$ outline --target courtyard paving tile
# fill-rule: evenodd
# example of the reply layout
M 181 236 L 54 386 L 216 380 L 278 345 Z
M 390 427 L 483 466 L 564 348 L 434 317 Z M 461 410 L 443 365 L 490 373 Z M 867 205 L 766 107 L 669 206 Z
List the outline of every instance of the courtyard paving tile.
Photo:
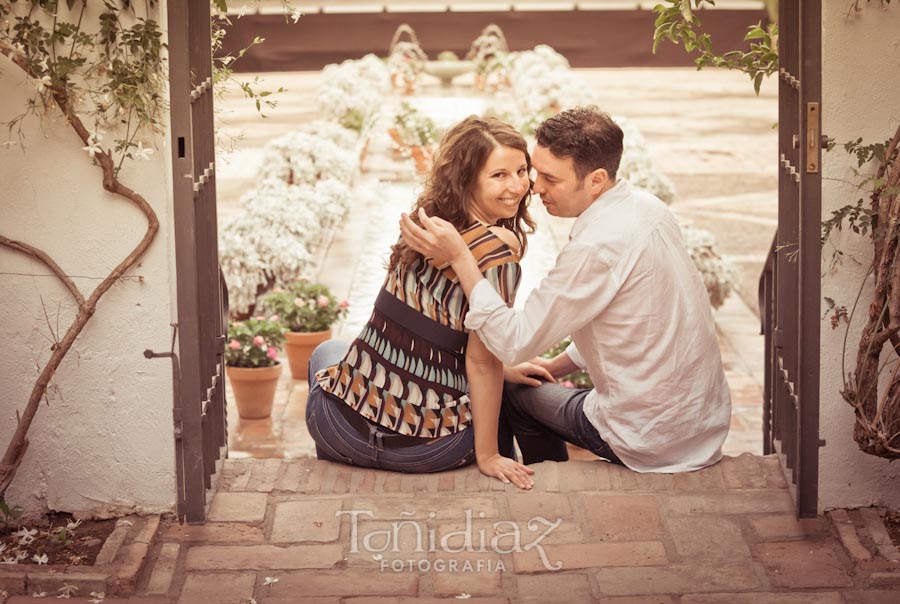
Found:
M 879 557 L 876 541 L 865 542 L 872 559 L 858 563 L 845 548 L 830 517 L 796 520 L 786 483 L 771 480 L 775 459 L 744 454 L 690 475 L 691 482 L 660 475 L 640 475 L 602 461 L 545 462 L 535 465 L 536 489 L 525 493 L 482 476 L 473 466 L 407 483 L 401 474 L 341 466 L 318 460 L 277 460 L 239 459 L 225 461 L 218 497 L 235 503 L 247 495 L 263 513 L 201 526 L 180 526 L 165 519 L 138 594 L 146 597 L 160 571 L 172 577 L 169 589 L 151 599 L 107 598 L 107 602 L 227 604 L 317 603 L 446 602 L 461 596 L 473 602 L 545 603 L 790 604 L 876 604 L 900 602 L 900 565 Z M 280 477 L 272 491 L 253 492 L 252 476 L 266 465 Z M 453 489 L 441 492 L 435 487 L 443 478 L 452 477 Z M 346 468 L 351 489 L 333 477 Z M 723 480 L 725 466 L 742 480 Z M 285 476 L 299 477 L 292 485 Z
M 535 465 L 535 490 L 524 492 L 485 477 L 473 466 L 438 475 L 412 477 L 383 471 L 351 468 L 316 460 L 233 459 L 225 461 L 217 495 L 219 519 L 202 526 L 181 526 L 164 517 L 134 597 L 106 597 L 104 602 L 140 604 L 435 603 L 464 598 L 474 602 L 506 603 L 727 604 L 895 604 L 900 601 L 900 566 L 880 554 L 885 545 L 876 532 L 864 531 L 873 514 L 852 513 L 857 541 L 844 540 L 832 515 L 796 520 L 786 482 L 772 480 L 776 459 L 743 454 L 687 476 L 641 475 L 602 461 L 545 462 Z M 264 474 L 279 476 L 269 491 L 257 493 L 252 476 Z M 5 604 L 33 602 L 33 597 L 13 596 Z M 868 557 L 856 556 L 847 543 L 866 549 Z M 243 502 L 248 513 L 242 514 L 223 511 L 238 509 Z M 92 601 L 80 592 L 71 602 Z M 441 481 L 452 483 L 452 489 L 438 491 Z M 334 478 L 346 469 L 346 483 Z

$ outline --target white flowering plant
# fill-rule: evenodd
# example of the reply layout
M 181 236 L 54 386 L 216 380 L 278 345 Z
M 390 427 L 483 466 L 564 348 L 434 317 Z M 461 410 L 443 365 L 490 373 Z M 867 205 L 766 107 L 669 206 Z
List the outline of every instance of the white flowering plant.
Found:
M 511 125 L 526 137 L 530 137 L 534 135 L 539 125 L 547 119 L 555 115 L 555 111 L 548 109 L 542 109 L 534 112 L 524 111 L 513 99 L 506 99 L 498 102 L 489 108 L 486 114 L 500 119 Z
M 241 202 L 244 212 L 222 228 L 219 242 L 220 260 L 228 287 L 230 306 L 236 314 L 241 315 L 252 311 L 258 297 L 278 283 L 293 282 L 312 267 L 317 250 L 326 243 L 333 229 L 347 213 L 351 200 L 350 184 L 358 172 L 358 154 L 359 134 L 332 122 L 319 120 L 301 126 L 297 131 L 286 134 L 272 141 L 265 149 L 262 164 L 257 175 L 257 186 L 242 197 Z
M 261 302 L 267 312 L 274 313 L 289 330 L 295 332 L 315 332 L 327 330 L 336 322 L 346 316 L 350 304 L 345 300 L 339 302 L 327 286 L 301 278 L 284 288 L 276 288 L 262 298 Z
M 374 54 L 370 53 L 361 58 L 350 62 L 358 77 L 363 80 L 366 85 L 381 94 L 386 94 L 389 89 L 389 70 L 386 64 L 386 61 Z
M 317 92 L 317 105 L 323 115 L 336 121 L 342 126 L 359 132 L 363 130 L 380 108 L 389 85 L 389 70 L 375 55 L 368 55 L 357 61 L 349 60 L 339 64 L 331 64 L 322 69 L 322 83 Z
M 631 153 L 626 151 L 623 155 L 619 170 L 619 174 L 635 187 L 651 193 L 667 204 L 671 203 L 674 199 L 676 194 L 674 185 L 669 178 L 655 169 L 647 154 Z
M 228 341 L 226 345 L 225 354 L 226 365 L 234 367 L 252 368 L 267 367 L 277 364 L 278 350 L 283 345 L 285 337 L 285 327 L 276 315 L 268 318 L 260 316 L 249 318 L 243 321 L 230 321 L 228 329 Z
M 33 563 L 37 565 L 58 564 L 64 561 L 68 564 L 81 564 L 83 559 L 92 555 L 85 546 L 85 541 L 89 536 L 81 537 L 76 534 L 83 521 L 63 518 L 64 524 L 54 527 L 55 519 L 51 519 L 49 525 L 32 528 L 17 523 L 18 528 L 14 532 L 8 524 L 0 534 L 0 565 L 16 565 Z
M 301 187 L 309 192 L 308 196 L 309 202 L 307 207 L 311 208 L 318 218 L 322 230 L 326 231 L 331 229 L 341 222 L 346 215 L 351 203 L 352 191 L 348 185 L 338 180 L 327 178 L 318 181 L 313 189 L 307 186 Z
M 308 136 L 330 140 L 340 147 L 347 148 L 352 148 L 357 144 L 359 136 L 359 132 L 341 125 L 333 121 L 320 119 L 309 122 L 300 125 L 296 130 Z
M 273 181 L 278 185 L 267 182 L 268 189 L 262 188 L 249 192 L 242 200 L 246 210 L 222 228 L 219 239 L 219 258 L 228 288 L 230 306 L 234 313 L 246 313 L 255 304 L 257 297 L 278 282 L 292 282 L 307 271 L 314 259 L 310 252 L 321 238 L 321 228 L 314 212 L 307 206 L 287 202 L 283 196 L 260 193 L 277 191 L 279 186 L 286 195 L 300 188 Z
M 425 65 L 428 59 L 426 55 L 419 45 L 413 42 L 405 41 L 399 41 L 393 48 L 387 60 L 387 66 L 392 82 L 402 81 L 407 82 L 413 81 L 424 71 Z
M 538 45 L 534 50 L 513 53 L 510 60 L 509 79 L 511 84 L 513 96 L 524 112 L 533 113 L 548 109 L 558 110 L 579 105 L 588 104 L 589 100 L 582 81 L 570 70 L 568 62 L 564 57 L 546 45 Z
M 699 271 L 709 296 L 710 303 L 713 308 L 719 308 L 734 288 L 737 270 L 733 263 L 721 255 L 717 249 L 714 236 L 708 231 L 697 228 L 689 224 L 682 224 L 681 229 L 683 238 L 688 252 Z
M 509 65 L 508 59 L 510 55 L 507 41 L 501 29 L 496 24 L 488 24 L 473 42 L 465 58 L 474 62 L 477 73 L 481 76 L 486 76 L 497 71 L 508 69 Z
M 641 132 L 631 121 L 621 116 L 614 116 L 614 120 L 623 131 L 624 137 L 623 143 L 624 147 L 619 169 L 619 174 L 634 186 L 645 191 L 652 193 L 667 204 L 672 203 L 676 196 L 675 186 L 669 178 L 655 169 L 649 151 L 647 141 Z
M 407 103 L 402 103 L 394 119 L 394 123 L 402 143 L 410 147 L 417 146 L 430 148 L 436 144 L 436 126 L 431 118 L 424 115 Z
M 266 146 L 257 176 L 258 181 L 274 177 L 290 184 L 313 184 L 320 179 L 328 177 L 349 183 L 354 179 L 358 168 L 358 158 L 354 147 L 355 143 L 344 147 L 331 139 L 308 134 L 302 130 L 291 132 L 274 139 Z

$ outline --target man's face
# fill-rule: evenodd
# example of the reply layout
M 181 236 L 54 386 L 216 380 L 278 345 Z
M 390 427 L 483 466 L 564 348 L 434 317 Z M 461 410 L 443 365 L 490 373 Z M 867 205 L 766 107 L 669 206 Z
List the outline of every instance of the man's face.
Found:
M 591 178 L 590 173 L 580 180 L 577 176 L 572 158 L 558 158 L 548 148 L 537 145 L 532 154 L 532 165 L 536 172 L 533 190 L 541 199 L 548 212 L 552 215 L 560 217 L 578 217 L 598 196 L 591 192 L 591 187 L 587 186 Z

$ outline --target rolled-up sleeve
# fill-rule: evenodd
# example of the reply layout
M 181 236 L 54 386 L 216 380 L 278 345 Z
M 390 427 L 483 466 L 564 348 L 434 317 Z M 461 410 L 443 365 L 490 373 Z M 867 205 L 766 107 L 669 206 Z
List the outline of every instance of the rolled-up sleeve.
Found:
M 516 364 L 542 353 L 598 315 L 611 301 L 620 287 L 609 262 L 590 246 L 570 242 L 560 253 L 555 266 L 537 288 L 531 292 L 521 310 L 510 309 L 488 282 L 478 282 L 469 296 L 469 310 L 465 319 L 465 326 L 478 332 L 488 349 L 506 364 Z
M 565 352 L 572 362 L 582 370 L 586 369 L 586 362 L 573 341 L 566 348 Z

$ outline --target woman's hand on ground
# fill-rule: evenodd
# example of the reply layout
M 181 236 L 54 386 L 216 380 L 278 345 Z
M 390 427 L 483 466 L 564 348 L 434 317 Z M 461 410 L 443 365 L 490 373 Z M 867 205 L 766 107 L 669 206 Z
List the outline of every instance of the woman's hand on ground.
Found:
M 539 363 L 535 359 L 512 366 L 504 366 L 504 380 L 508 382 L 536 387 L 540 386 L 544 381 L 557 383 L 548 369 L 544 365 Z
M 452 224 L 440 218 L 427 216 L 424 210 L 420 209 L 418 215 L 422 226 L 417 225 L 407 214 L 401 214 L 400 228 L 403 239 L 412 249 L 433 260 L 436 265 L 454 262 L 458 254 L 468 253 L 468 248 L 461 236 Z
M 512 483 L 521 489 L 528 490 L 532 488 L 534 484 L 531 475 L 535 474 L 533 470 L 509 458 L 494 454 L 483 461 L 479 460 L 478 463 L 479 470 L 485 475 L 496 478 L 505 483 Z

